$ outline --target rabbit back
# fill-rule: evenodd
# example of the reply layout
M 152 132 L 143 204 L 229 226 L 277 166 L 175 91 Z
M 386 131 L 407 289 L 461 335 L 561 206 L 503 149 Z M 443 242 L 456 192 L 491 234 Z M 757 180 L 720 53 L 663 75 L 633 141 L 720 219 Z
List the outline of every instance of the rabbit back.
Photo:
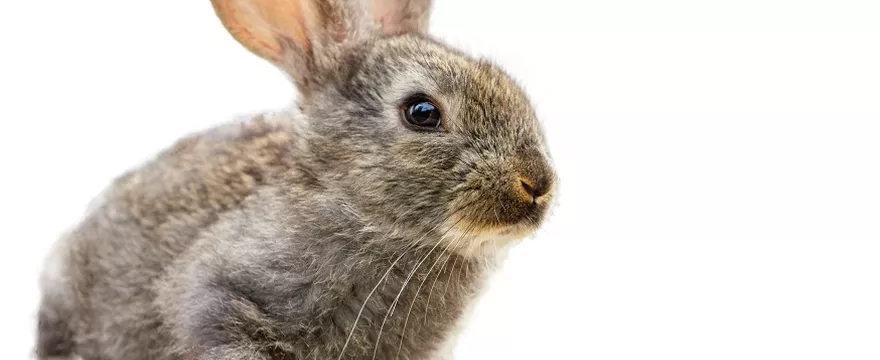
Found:
M 38 315 L 37 354 L 39 358 L 64 357 L 74 353 L 85 358 L 98 358 L 110 348 L 112 353 L 127 354 L 132 358 L 155 359 L 166 357 L 168 343 L 156 305 L 157 286 L 174 260 L 191 246 L 198 235 L 228 212 L 235 210 L 258 189 L 283 173 L 292 143 L 292 133 L 288 114 L 269 114 L 234 122 L 183 138 L 145 164 L 120 176 L 93 202 L 82 221 L 58 240 L 45 264 L 41 280 L 42 298 Z M 131 339 L 123 344 L 115 339 Z

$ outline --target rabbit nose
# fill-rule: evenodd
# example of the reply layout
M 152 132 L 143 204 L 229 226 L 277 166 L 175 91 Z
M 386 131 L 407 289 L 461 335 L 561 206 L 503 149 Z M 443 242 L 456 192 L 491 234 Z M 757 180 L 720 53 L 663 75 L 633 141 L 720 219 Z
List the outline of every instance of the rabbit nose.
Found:
M 535 203 L 537 199 L 546 194 L 549 188 L 547 181 L 536 181 L 530 178 L 520 175 L 515 178 L 518 180 L 517 191 L 524 200 L 529 203 Z

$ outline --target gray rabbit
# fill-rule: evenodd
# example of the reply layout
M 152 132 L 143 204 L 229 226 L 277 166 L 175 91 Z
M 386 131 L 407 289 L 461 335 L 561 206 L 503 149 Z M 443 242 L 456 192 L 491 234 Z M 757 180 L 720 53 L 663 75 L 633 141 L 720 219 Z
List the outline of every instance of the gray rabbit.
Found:
M 524 91 L 495 65 L 450 48 L 426 34 L 431 5 L 429 0 L 213 0 L 214 11 L 235 40 L 287 73 L 301 94 L 292 109 L 257 115 L 185 137 L 153 159 L 119 177 L 92 203 L 84 219 L 57 242 L 42 274 L 36 352 L 38 359 L 134 360 L 381 359 L 448 359 L 463 318 L 506 249 L 542 225 L 557 181 L 539 122 Z

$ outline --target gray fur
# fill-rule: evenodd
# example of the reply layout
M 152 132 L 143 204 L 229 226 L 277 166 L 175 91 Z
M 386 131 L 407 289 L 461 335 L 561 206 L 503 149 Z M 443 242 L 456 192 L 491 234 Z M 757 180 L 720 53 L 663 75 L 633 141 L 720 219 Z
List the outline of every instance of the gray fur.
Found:
M 79 356 L 85 359 L 402 359 L 434 359 L 451 336 L 465 310 L 479 293 L 486 275 L 501 259 L 496 254 L 541 225 L 556 180 L 540 127 L 524 92 L 498 67 L 455 51 L 422 33 L 372 35 L 338 47 L 326 62 L 298 81 L 302 95 L 294 110 L 258 116 L 185 137 L 151 161 L 117 178 L 81 223 L 58 242 L 44 276 L 36 351 L 39 358 Z M 415 91 L 431 96 L 443 110 L 446 132 L 416 132 L 401 120 L 400 102 Z M 519 179 L 526 179 L 544 195 L 531 202 L 523 198 Z

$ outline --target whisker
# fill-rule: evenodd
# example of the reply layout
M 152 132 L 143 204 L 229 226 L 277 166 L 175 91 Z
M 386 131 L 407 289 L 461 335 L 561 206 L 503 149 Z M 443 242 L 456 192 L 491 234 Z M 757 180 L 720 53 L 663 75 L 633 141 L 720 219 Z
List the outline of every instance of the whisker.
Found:
M 345 343 L 344 344 L 339 356 L 336 360 L 341 360 L 348 345 L 356 329 L 356 327 L 363 314 L 363 312 L 368 302 L 383 281 L 385 280 L 392 270 L 394 266 L 398 263 L 415 244 L 415 242 L 405 249 L 402 252 L 391 264 L 381 278 L 380 278 L 367 296 L 359 310 Z
M 372 359 L 375 359 L 377 355 L 382 333 L 383 333 L 384 327 L 387 322 L 388 318 L 392 315 L 406 286 L 421 264 L 442 241 L 442 236 L 426 255 L 420 260 L 407 277 L 402 285 L 400 290 L 392 303 L 389 307 L 383 320 L 378 333 Z
M 461 278 L 462 274 L 462 268 L 463 270 L 465 266 L 469 266 L 470 261 L 469 261 L 466 259 L 464 259 L 462 266 L 459 267 L 459 270 L 455 278 Z
M 438 272 L 431 286 L 426 304 L 424 319 L 425 325 L 427 322 L 427 315 L 431 300 L 433 292 L 437 282 L 442 274 L 445 268 L 449 263 L 451 259 L 455 254 L 452 250 L 448 255 L 446 259 L 441 267 Z M 467 237 L 464 234 L 456 240 L 451 246 L 453 248 L 457 247 L 460 242 Z
M 437 257 L 432 265 L 427 272 L 424 278 L 418 287 L 408 310 L 407 315 L 405 319 L 401 337 L 397 352 L 394 359 L 398 359 L 405 337 L 405 332 L 408 324 L 408 320 L 412 312 L 414 306 L 417 300 L 421 289 L 424 285 L 433 270 L 442 258 L 445 253 L 450 250 L 450 246 L 447 245 L 438 257 Z M 470 225 L 462 234 L 458 239 L 464 238 L 473 226 L 474 225 Z
M 458 264 L 459 259 L 463 259 L 463 257 L 461 256 L 457 256 L 454 261 L 452 266 L 450 268 L 450 272 L 448 278 L 447 276 L 446 284 L 444 289 L 443 294 L 440 298 L 441 300 L 439 301 L 444 301 L 448 293 L 448 291 L 451 281 L 452 277 L 452 273 Z
M 401 295 L 412 277 L 421 265 L 433 252 L 436 248 L 443 240 L 446 234 L 457 226 L 464 218 L 463 216 L 451 226 L 440 236 L 438 241 L 416 265 L 405 280 L 400 290 L 386 313 L 379 330 L 377 337 L 372 359 L 375 360 L 378 352 L 378 348 L 383 330 L 388 318 L 392 315 Z M 475 202 L 472 202 L 464 206 L 460 207 L 449 216 L 450 218 L 462 211 Z
M 375 286 L 371 289 L 359 310 L 348 336 L 347 337 L 339 356 L 336 360 L 341 360 L 347 348 L 356 329 L 358 323 L 368 302 L 381 284 L 388 276 L 396 264 L 406 255 L 408 251 L 412 249 L 425 237 L 446 222 L 460 211 L 467 207 L 467 205 L 459 208 L 444 219 L 444 221 L 440 222 L 427 232 L 417 241 L 413 241 L 410 245 L 403 249 L 401 254 L 395 259 L 383 275 L 377 282 Z M 381 327 L 380 329 L 380 337 L 381 335 Z M 449 228 L 451 229 L 455 226 Z

